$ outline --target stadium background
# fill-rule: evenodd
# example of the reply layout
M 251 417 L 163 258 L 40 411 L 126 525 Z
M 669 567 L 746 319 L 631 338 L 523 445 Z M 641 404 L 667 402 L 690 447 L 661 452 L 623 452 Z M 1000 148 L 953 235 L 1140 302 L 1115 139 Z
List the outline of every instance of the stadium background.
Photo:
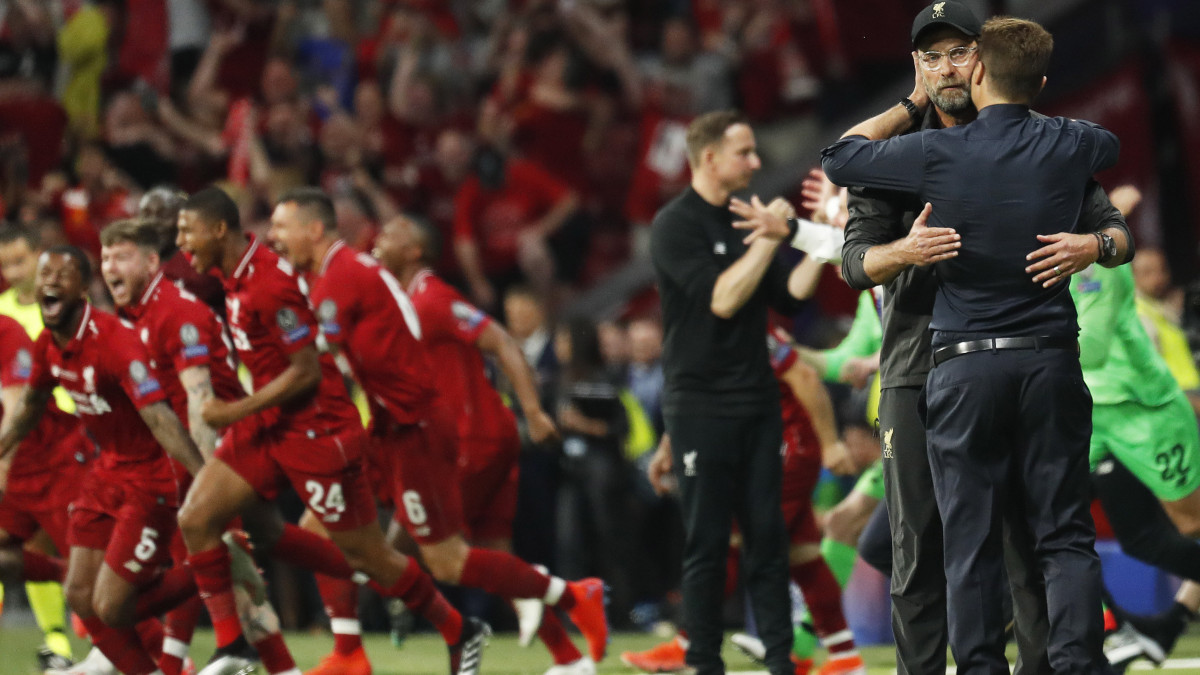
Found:
M 8 0 L 0 10 L 0 206 L 6 219 L 37 229 L 44 242 L 71 241 L 95 252 L 102 225 L 132 212 L 142 191 L 164 182 L 192 190 L 216 181 L 234 193 L 251 228 L 261 231 L 274 195 L 295 184 L 317 183 L 335 197 L 346 240 L 367 250 L 380 221 L 396 209 L 422 214 L 442 229 L 447 245 L 438 269 L 503 318 L 501 296 L 465 282 L 451 243 L 470 239 L 480 246 L 492 291 L 500 291 L 529 272 L 513 261 L 512 244 L 472 226 L 487 207 L 460 197 L 459 184 L 470 175 L 486 182 L 497 163 L 527 162 L 550 177 L 552 197 L 574 196 L 578 205 L 549 245 L 557 270 L 550 285 L 539 290 L 553 318 L 578 313 L 606 323 L 606 356 L 619 366 L 630 349 L 615 334 L 632 318 L 653 316 L 656 306 L 644 245 L 645 226 L 659 204 L 687 182 L 679 131 L 697 113 L 720 107 L 741 107 L 754 123 L 765 165 L 753 188 L 761 194 L 799 198 L 799 183 L 823 146 L 856 121 L 885 107 L 912 87 L 907 26 L 923 0 L 96 0 Z M 967 1 L 981 16 L 1008 13 L 1040 20 L 1055 34 L 1056 54 L 1039 111 L 1098 121 L 1122 138 L 1122 161 L 1099 177 L 1106 188 L 1132 182 L 1146 197 L 1130 219 L 1139 247 L 1160 247 L 1185 298 L 1183 323 L 1196 347 L 1200 340 L 1200 6 L 1184 0 Z M 527 456 L 516 543 L 525 558 L 555 566 L 556 457 L 546 452 Z M 818 348 L 837 343 L 853 314 L 857 297 L 828 269 L 815 298 L 792 326 L 800 341 Z M 636 535 L 663 548 L 651 554 L 662 595 L 623 607 L 617 625 L 628 630 L 648 629 L 671 616 L 671 537 L 650 530 Z M 269 564 L 281 617 L 290 629 L 319 630 L 324 618 L 310 580 L 284 565 Z M 861 565 L 846 604 L 857 629 L 877 635 L 886 604 L 880 581 Z M 1120 601 L 1149 610 L 1170 596 L 1170 580 L 1120 566 L 1109 580 Z M 0 656 L 37 639 L 24 625 L 19 593 L 11 593 L 0 626 Z M 547 208 L 510 195 L 496 224 L 520 228 Z M 364 609 L 367 627 L 386 629 L 385 615 L 377 602 Z M 456 598 L 476 612 L 498 614 L 478 596 Z M 669 530 L 670 507 L 664 505 L 655 526 Z M 25 671 L 6 658 L 0 673 Z M 731 626 L 739 621 L 740 606 L 730 603 Z

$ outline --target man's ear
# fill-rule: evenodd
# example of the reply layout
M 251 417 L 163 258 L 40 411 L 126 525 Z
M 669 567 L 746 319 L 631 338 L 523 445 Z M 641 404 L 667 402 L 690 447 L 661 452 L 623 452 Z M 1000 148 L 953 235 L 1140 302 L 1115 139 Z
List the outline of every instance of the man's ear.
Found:
M 980 60 L 978 60 L 973 68 L 971 76 L 971 82 L 973 86 L 982 86 L 985 72 L 985 64 Z
M 1040 92 L 1044 90 L 1044 88 L 1047 82 L 1047 77 L 1043 76 L 1038 92 L 1040 95 Z

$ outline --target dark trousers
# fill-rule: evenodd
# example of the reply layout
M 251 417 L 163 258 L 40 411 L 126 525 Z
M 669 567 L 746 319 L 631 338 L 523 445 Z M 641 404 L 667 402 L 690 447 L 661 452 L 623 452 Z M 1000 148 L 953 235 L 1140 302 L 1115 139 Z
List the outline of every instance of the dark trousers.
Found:
M 1047 655 L 1055 673 L 1112 673 L 1102 653 L 1101 581 L 1099 559 L 1094 549 L 1095 531 L 1089 508 L 1088 448 L 1091 431 L 1091 399 L 1083 380 L 1077 355 L 1066 349 L 984 351 L 947 360 L 930 372 L 926 388 L 928 448 L 934 491 L 943 521 L 949 639 L 960 673 L 967 675 L 1008 673 L 1004 650 L 1003 519 L 1015 506 L 1026 527 L 1014 522 L 1012 536 L 1031 541 L 1044 582 L 1049 624 Z
M 666 426 L 671 439 L 675 475 L 678 481 L 685 536 L 682 585 L 683 601 L 683 623 L 691 643 L 685 660 L 700 675 L 719 675 L 725 672 L 720 653 L 723 636 L 722 610 L 727 552 L 729 548 L 732 518 L 736 517 L 743 537 L 743 581 L 749 592 L 759 633 L 766 649 L 766 663 L 772 675 L 790 674 L 795 670 L 789 659 L 792 636 L 790 597 L 788 590 L 788 544 L 781 509 L 781 472 L 782 423 L 777 410 L 771 414 L 741 417 L 666 416 Z
M 897 653 L 898 675 L 942 675 L 946 669 L 947 624 L 946 583 L 942 521 L 936 501 L 927 448 L 925 427 L 918 411 L 922 391 L 914 386 L 882 389 L 879 409 L 888 523 L 891 534 L 891 565 L 892 624 Z M 1051 673 L 1045 654 L 1048 628 L 1043 583 L 1033 555 L 1032 542 L 1006 525 L 1015 518 L 1024 520 L 1016 510 L 1005 519 L 1004 568 L 1001 572 L 1002 585 L 1012 585 L 1011 608 L 1006 597 L 1005 621 L 1013 615 L 1019 652 L 1016 674 Z M 880 532 L 869 524 L 862 537 L 876 538 Z

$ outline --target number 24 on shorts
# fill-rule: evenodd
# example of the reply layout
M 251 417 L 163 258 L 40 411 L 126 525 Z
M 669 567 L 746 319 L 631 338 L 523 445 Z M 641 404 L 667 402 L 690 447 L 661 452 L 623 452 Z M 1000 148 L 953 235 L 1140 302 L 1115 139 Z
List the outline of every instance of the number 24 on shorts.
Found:
M 310 480 L 305 483 L 305 488 L 309 492 L 308 507 L 325 522 L 338 522 L 345 509 L 345 502 L 342 488 L 339 483 L 331 483 L 327 492 L 322 484 L 314 480 Z

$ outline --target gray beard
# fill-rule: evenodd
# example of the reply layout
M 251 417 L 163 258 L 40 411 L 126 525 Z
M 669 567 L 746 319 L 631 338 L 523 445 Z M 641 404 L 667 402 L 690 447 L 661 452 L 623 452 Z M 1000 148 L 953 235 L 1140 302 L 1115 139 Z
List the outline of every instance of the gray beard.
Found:
M 961 95 L 950 94 L 948 95 L 936 90 L 932 90 L 927 89 L 927 93 L 934 106 L 943 112 L 953 117 L 961 117 L 963 114 L 974 110 L 974 106 L 970 94 L 969 90 L 960 90 Z

